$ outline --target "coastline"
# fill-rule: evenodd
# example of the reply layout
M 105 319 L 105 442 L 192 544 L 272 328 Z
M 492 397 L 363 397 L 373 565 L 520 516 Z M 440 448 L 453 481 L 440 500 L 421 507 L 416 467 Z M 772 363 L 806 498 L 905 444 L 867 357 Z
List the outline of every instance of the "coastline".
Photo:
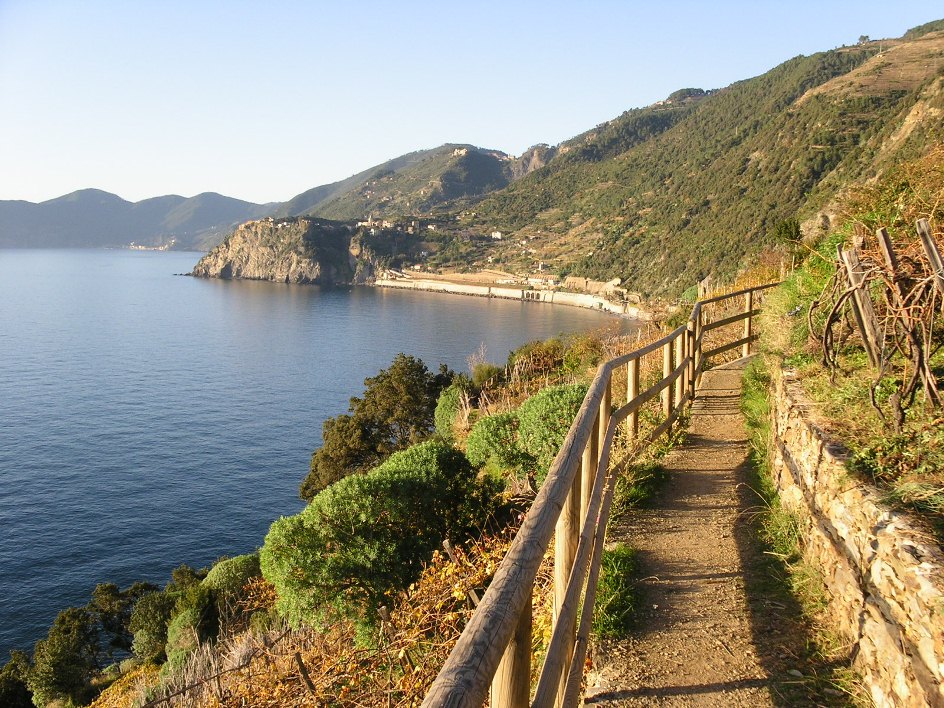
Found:
M 373 286 L 483 297 L 519 300 L 529 302 L 541 302 L 595 310 L 641 321 L 650 321 L 653 314 L 631 303 L 614 303 L 599 296 L 590 294 L 485 284 L 465 284 L 452 281 L 421 278 L 394 279 L 390 278 L 375 278 Z

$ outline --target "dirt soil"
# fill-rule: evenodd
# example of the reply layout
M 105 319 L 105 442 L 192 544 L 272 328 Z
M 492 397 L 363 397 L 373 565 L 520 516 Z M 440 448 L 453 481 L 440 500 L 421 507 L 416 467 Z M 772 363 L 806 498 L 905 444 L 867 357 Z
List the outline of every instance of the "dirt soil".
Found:
M 598 643 L 585 694 L 585 704 L 623 706 L 766 706 L 784 704 L 778 686 L 789 667 L 790 648 L 784 646 L 783 604 L 748 598 L 747 588 L 761 553 L 751 527 L 751 508 L 758 500 L 748 487 L 748 447 L 739 401 L 743 360 L 705 372 L 685 444 L 667 456 L 663 465 L 669 477 L 649 507 L 629 514 L 611 529 L 609 542 L 625 541 L 639 550 L 642 606 L 636 631 L 627 639 Z

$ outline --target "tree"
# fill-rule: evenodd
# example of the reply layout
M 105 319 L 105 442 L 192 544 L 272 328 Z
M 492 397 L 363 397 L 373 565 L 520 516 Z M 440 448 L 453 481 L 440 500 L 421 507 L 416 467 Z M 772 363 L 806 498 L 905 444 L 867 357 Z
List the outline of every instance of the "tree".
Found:
M 434 431 L 434 413 L 440 393 L 451 381 L 454 375 L 443 365 L 438 374 L 432 374 L 421 360 L 401 353 L 396 356 L 388 369 L 380 371 L 377 376 L 365 379 L 363 398 L 350 398 L 349 413 L 326 421 L 323 425 L 323 446 L 313 454 L 309 474 L 301 485 L 300 496 L 310 502 L 318 492 L 349 474 L 365 472 L 394 453 L 429 437 Z
M 165 649 L 168 627 L 176 600 L 174 594 L 166 591 L 156 591 L 142 596 L 135 605 L 128 627 L 133 634 L 132 650 L 135 656 L 146 662 L 161 663 L 165 658 Z
M 90 693 L 90 681 L 93 671 L 99 668 L 96 659 L 98 648 L 96 618 L 88 609 L 72 607 L 60 612 L 50 629 L 46 638 L 37 642 L 34 649 L 33 662 L 27 680 L 27 686 L 32 691 L 34 704 L 41 708 L 54 701 L 66 699 L 78 704 L 83 703 Z
M 27 680 L 30 669 L 28 655 L 21 651 L 12 651 L 10 660 L 0 671 L 0 706 L 7 708 L 33 708 L 32 695 L 27 685 Z
M 109 661 L 113 660 L 115 651 L 130 651 L 132 647 L 133 634 L 129 626 L 134 606 L 141 597 L 158 589 L 156 585 L 144 582 L 137 582 L 122 592 L 114 583 L 98 584 L 92 594 L 92 598 L 87 608 L 97 620 L 101 635 L 101 640 L 106 642 L 105 654 Z
M 313 623 L 335 611 L 357 617 L 371 617 L 378 605 L 389 601 L 391 593 L 404 589 L 418 577 L 423 565 L 447 536 L 460 541 L 486 522 L 494 509 L 495 489 L 491 482 L 480 482 L 463 454 L 442 440 L 433 439 L 392 455 L 386 462 L 366 474 L 347 476 L 316 495 L 309 506 L 298 515 L 281 518 L 272 525 L 259 555 L 263 576 L 275 585 L 279 597 L 277 609 L 294 624 Z

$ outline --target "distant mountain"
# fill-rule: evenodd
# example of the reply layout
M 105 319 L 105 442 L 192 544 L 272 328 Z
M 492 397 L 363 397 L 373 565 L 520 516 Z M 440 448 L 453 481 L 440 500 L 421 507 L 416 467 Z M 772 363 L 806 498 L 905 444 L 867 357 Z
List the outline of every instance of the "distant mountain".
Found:
M 341 181 L 311 189 L 284 203 L 277 216 L 293 216 L 310 215 L 339 220 L 364 219 L 371 215 L 375 217 L 393 217 L 432 213 L 438 210 L 454 208 L 462 200 L 478 198 L 500 189 L 544 164 L 557 150 L 544 145 L 536 146 L 517 159 L 498 150 L 489 150 L 465 144 L 447 144 L 434 149 L 419 151 L 398 157 Z
M 190 198 L 173 195 L 158 197 L 133 203 L 101 190 L 87 189 L 39 203 L 20 201 L 0 201 L 0 247 L 60 248 L 65 247 L 128 247 L 132 244 L 147 247 L 172 247 L 178 249 L 206 250 L 217 243 L 239 223 L 270 214 L 279 204 L 259 205 L 207 192 Z

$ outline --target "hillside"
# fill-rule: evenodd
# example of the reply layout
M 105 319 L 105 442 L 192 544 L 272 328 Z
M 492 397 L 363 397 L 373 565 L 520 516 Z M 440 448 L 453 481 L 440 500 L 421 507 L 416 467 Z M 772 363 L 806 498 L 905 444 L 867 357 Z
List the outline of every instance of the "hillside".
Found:
M 174 195 L 153 198 L 133 203 L 102 190 L 86 189 L 40 203 L 21 201 L 0 201 L 0 247 L 45 248 L 84 247 L 127 247 L 131 244 L 148 247 L 173 247 L 179 249 L 203 250 L 216 243 L 238 223 L 270 213 L 274 205 L 259 205 L 212 193 L 203 193 L 190 198 Z
M 499 151 L 482 149 L 471 145 L 447 144 L 434 149 L 410 153 L 364 171 L 342 181 L 314 188 L 291 199 L 280 207 L 279 216 L 311 215 L 340 220 L 354 220 L 375 217 L 398 217 L 450 209 L 459 200 L 483 196 L 506 186 L 516 179 L 543 165 L 557 151 L 546 146 L 535 146 L 517 159 Z
M 631 288 L 651 295 L 673 293 L 708 275 L 732 275 L 749 256 L 776 243 L 778 234 L 790 233 L 789 221 L 815 215 L 847 182 L 872 176 L 888 164 L 942 138 L 944 32 L 937 31 L 909 40 L 872 42 L 790 60 L 765 74 L 704 95 L 696 93 L 629 113 L 561 146 L 560 154 L 543 168 L 483 200 L 468 217 L 467 225 L 514 232 L 513 244 L 506 242 L 491 255 L 522 269 L 542 260 L 562 271 L 599 279 L 622 277 Z M 527 239 L 527 253 L 516 244 Z

